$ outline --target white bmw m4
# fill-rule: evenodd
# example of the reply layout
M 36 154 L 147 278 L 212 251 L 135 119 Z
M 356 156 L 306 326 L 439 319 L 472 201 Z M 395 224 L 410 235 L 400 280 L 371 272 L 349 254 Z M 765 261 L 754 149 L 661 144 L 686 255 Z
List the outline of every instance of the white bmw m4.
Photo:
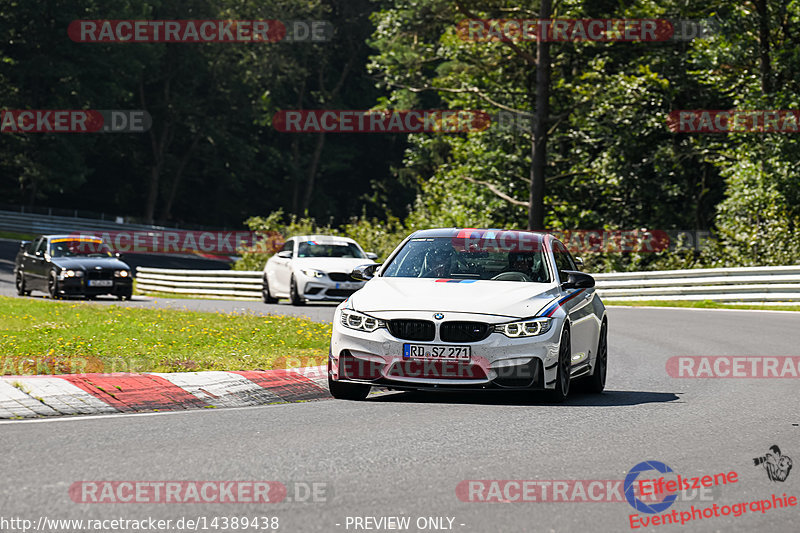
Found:
M 594 278 L 582 272 L 564 245 L 550 234 L 521 231 L 465 229 L 435 229 L 418 231 L 406 238 L 382 265 L 367 265 L 355 269 L 352 276 L 370 281 L 335 309 L 328 369 L 329 390 L 336 399 L 365 399 L 373 385 L 394 389 L 459 390 L 516 389 L 545 391 L 555 401 L 566 400 L 572 382 L 580 377 L 589 391 L 603 392 L 607 368 L 607 311 L 594 289 Z

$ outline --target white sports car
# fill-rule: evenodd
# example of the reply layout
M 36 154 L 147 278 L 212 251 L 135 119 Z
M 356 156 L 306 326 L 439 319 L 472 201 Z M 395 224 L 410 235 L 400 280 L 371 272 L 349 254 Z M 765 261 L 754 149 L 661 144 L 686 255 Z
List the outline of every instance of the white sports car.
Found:
M 397 389 L 519 389 L 545 390 L 555 402 L 567 398 L 573 378 L 584 378 L 588 390 L 601 393 L 605 386 L 607 363 L 607 321 L 605 307 L 595 292 L 593 278 L 578 268 L 565 246 L 551 235 L 533 232 L 465 229 L 434 229 L 415 232 L 404 240 L 383 265 L 365 265 L 353 271 L 353 276 L 369 280 L 363 288 L 338 306 L 335 313 L 328 366 L 330 394 L 339 399 L 364 399 L 373 385 Z
M 354 268 L 378 257 L 374 254 L 365 252 L 354 240 L 348 238 L 320 235 L 294 236 L 286 241 L 280 251 L 271 257 L 265 265 L 262 289 L 262 298 L 265 303 L 276 303 L 279 298 L 290 298 L 292 305 L 302 305 L 308 300 L 320 301 L 327 300 L 342 301 L 364 285 L 364 280 L 352 278 L 350 274 Z

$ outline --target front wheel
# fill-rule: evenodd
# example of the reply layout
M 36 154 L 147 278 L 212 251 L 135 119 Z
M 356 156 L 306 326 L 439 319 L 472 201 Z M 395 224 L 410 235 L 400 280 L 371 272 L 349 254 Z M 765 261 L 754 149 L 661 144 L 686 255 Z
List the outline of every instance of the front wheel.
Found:
M 267 276 L 265 275 L 263 279 L 262 288 L 262 301 L 267 304 L 273 304 L 278 303 L 278 298 L 272 297 L 269 289 Z
M 58 290 L 58 277 L 56 271 L 51 271 L 48 278 L 48 292 L 49 296 L 53 299 L 59 299 L 60 297 Z
M 127 291 L 121 294 L 117 295 L 118 300 L 120 301 L 131 300 L 132 298 L 132 289 L 131 291 Z
M 31 293 L 31 291 L 27 289 L 23 272 L 19 271 L 16 275 L 16 290 L 18 296 L 29 296 Z
M 300 306 L 305 304 L 304 298 L 299 294 L 297 284 L 293 275 L 290 284 L 290 296 L 291 304 L 295 306 Z
M 332 380 L 329 375 L 328 380 L 329 391 L 335 399 L 352 400 L 365 400 L 371 389 L 370 385 L 346 383 Z
M 606 381 L 607 367 L 607 321 L 602 323 L 598 341 L 598 348 L 596 356 L 596 360 L 593 372 L 587 383 L 589 392 L 600 393 L 604 390 Z
M 548 390 L 548 399 L 553 402 L 560 403 L 566 400 L 569 392 L 571 380 L 571 345 L 569 329 L 565 328 L 561 337 L 559 348 L 559 356 L 557 366 L 556 382 L 554 390 Z

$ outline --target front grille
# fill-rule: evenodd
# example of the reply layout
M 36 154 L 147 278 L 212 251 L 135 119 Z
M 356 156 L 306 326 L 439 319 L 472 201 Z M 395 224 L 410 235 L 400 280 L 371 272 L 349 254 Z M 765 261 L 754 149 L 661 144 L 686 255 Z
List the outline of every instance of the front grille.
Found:
M 433 322 L 422 320 L 397 319 L 389 321 L 388 328 L 391 334 L 397 338 L 406 340 L 423 341 L 430 341 L 434 339 L 435 333 L 435 328 Z
M 440 327 L 440 337 L 442 341 L 449 342 L 477 342 L 486 338 L 493 329 L 487 324 L 479 322 L 457 321 L 448 322 L 442 323 Z
M 333 281 L 338 282 L 353 282 L 362 281 L 357 279 L 350 276 L 351 274 L 335 272 L 331 272 L 333 273 L 328 273 L 328 277 Z
M 354 293 L 357 289 L 326 289 L 326 295 L 332 297 L 348 297 Z
M 92 269 L 87 271 L 86 274 L 87 279 L 94 280 L 104 280 L 113 279 L 113 270 L 96 270 Z

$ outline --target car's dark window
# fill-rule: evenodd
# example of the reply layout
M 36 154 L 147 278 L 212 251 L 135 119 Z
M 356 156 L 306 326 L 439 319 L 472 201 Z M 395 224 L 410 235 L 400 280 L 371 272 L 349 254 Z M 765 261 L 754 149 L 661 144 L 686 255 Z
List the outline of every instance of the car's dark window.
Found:
M 482 241 L 476 246 L 464 246 L 464 240 L 446 237 L 410 239 L 386 266 L 381 275 L 387 277 L 453 278 L 458 279 L 490 280 L 495 278 L 505 281 L 550 282 L 544 254 L 539 246 L 518 247 L 505 251 L 500 251 L 497 246 L 486 245 L 486 240 Z
M 365 254 L 360 250 L 358 246 L 352 243 L 330 244 L 320 244 L 314 241 L 298 242 L 298 257 L 304 258 L 309 257 L 328 257 L 351 258 L 366 258 Z
M 279 251 L 279 253 L 282 252 L 286 251 L 293 252 L 294 244 L 294 243 L 291 239 L 287 241 L 286 241 Z
M 554 240 L 553 243 L 553 250 L 555 262 L 558 270 L 559 277 L 562 282 L 566 281 L 567 275 L 563 274 L 563 271 L 568 270 L 578 270 L 574 261 L 565 247 L 560 241 Z
M 25 252 L 26 253 L 31 255 L 35 254 L 35 252 L 42 238 L 38 238 L 28 243 L 24 250 Z
M 85 239 L 77 239 L 61 238 L 51 240 L 50 249 L 50 255 L 53 257 L 71 257 L 78 256 L 101 257 L 109 257 L 113 256 L 111 251 L 101 240 Z
M 34 251 L 35 254 L 38 253 L 44 254 L 47 248 L 47 241 L 44 237 L 38 241 L 38 243 Z

